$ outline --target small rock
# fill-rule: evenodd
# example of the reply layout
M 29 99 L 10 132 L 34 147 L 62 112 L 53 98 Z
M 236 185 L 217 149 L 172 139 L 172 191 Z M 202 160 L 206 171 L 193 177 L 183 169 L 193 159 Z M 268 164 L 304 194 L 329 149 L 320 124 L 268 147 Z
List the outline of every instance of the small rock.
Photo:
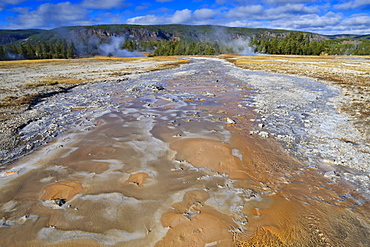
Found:
M 204 95 L 210 97 L 215 97 L 216 95 L 212 93 L 208 92 Z
M 62 206 L 67 202 L 66 199 L 57 198 L 55 199 L 50 199 L 55 202 L 53 203 L 61 207 Z
M 257 134 L 264 138 L 268 138 L 269 134 L 266 132 L 264 131 L 262 131 Z
M 325 173 L 324 176 L 327 177 L 332 177 L 337 176 L 337 172 L 335 171 L 329 171 Z
M 165 89 L 165 88 L 159 85 L 153 85 L 152 88 L 153 91 L 161 91 Z
M 236 124 L 236 121 L 228 117 L 227 116 L 226 121 L 228 124 Z
M 125 91 L 129 92 L 137 92 L 141 90 L 141 89 L 137 87 L 132 87 L 134 88 L 130 88 Z

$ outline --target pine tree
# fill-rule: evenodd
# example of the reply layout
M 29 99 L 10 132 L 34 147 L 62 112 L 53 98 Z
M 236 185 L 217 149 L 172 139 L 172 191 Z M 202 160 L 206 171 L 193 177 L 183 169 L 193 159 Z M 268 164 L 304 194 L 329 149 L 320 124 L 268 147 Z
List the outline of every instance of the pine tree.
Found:
M 0 58 L 1 60 L 5 60 L 6 58 L 6 52 L 5 47 L 1 46 L 0 47 Z
M 76 50 L 73 40 L 69 45 L 67 49 L 67 58 L 74 58 L 76 54 Z
M 35 52 L 32 46 L 28 43 L 25 48 L 26 50 L 26 54 L 23 56 L 27 59 L 34 59 L 35 57 Z

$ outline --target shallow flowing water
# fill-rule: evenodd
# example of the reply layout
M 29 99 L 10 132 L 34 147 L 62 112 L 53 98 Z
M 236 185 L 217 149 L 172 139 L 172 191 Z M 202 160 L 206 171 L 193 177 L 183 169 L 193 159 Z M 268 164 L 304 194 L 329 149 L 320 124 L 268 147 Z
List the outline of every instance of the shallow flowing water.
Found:
M 22 133 L 30 148 L 49 142 L 30 154 L 4 167 L 0 179 L 0 212 L 1 216 L 0 237 L 4 246 L 115 246 L 365 246 L 369 245 L 369 202 L 366 191 L 340 174 L 344 168 L 327 164 L 332 154 L 331 148 L 318 146 L 315 152 L 306 142 L 325 143 L 336 137 L 313 133 L 308 123 L 316 124 L 319 118 L 327 113 L 338 118 L 334 125 L 341 121 L 341 116 L 328 101 L 337 95 L 335 89 L 307 79 L 244 71 L 218 59 L 193 58 L 191 63 L 175 69 L 153 72 L 133 77 L 127 81 L 81 86 L 66 94 L 54 96 L 36 106 L 33 110 L 50 112 L 49 116 L 29 124 Z M 280 88 L 281 95 L 274 97 L 262 88 L 270 88 L 273 83 L 277 85 L 297 84 L 297 90 Z M 355 167 L 344 170 L 358 178 L 360 186 L 366 187 L 366 173 Z M 274 114 L 263 105 L 264 99 L 269 101 Z M 365 171 L 368 161 L 362 160 Z M 311 116 L 310 123 L 303 120 Z

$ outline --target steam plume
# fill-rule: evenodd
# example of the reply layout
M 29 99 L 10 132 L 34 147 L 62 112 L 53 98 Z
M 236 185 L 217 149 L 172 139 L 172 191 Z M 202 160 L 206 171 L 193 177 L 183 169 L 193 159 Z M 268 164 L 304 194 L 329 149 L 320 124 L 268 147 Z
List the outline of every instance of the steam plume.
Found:
M 105 43 L 100 45 L 98 49 L 100 54 L 106 56 L 128 57 L 138 57 L 143 56 L 141 53 L 137 52 L 131 52 L 125 49 L 121 49 L 122 46 L 125 42 L 126 38 L 122 36 L 115 36 L 111 38 L 109 43 Z

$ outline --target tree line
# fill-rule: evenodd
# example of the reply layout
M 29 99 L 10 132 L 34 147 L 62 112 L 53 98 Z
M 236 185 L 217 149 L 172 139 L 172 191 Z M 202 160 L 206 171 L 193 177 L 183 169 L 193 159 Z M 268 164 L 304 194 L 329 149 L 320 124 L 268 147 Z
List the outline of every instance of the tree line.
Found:
M 275 54 L 298 55 L 319 55 L 326 51 L 325 45 L 323 41 L 314 41 L 316 40 L 311 41 L 309 36 L 307 34 L 305 35 L 301 32 L 289 32 L 291 33 L 284 38 L 279 40 L 277 37 L 270 39 L 259 39 L 261 40 L 254 39 L 251 44 L 255 48 L 255 52 L 259 53 L 268 54 Z
M 370 40 L 366 39 L 350 40 L 352 39 L 337 39 L 335 40 L 329 40 L 325 41 L 326 47 L 327 45 L 327 50 L 326 52 L 330 55 L 370 55 Z
M 299 32 L 292 32 L 282 39 L 275 38 L 254 38 L 249 45 L 253 48 L 255 53 L 270 54 L 307 55 L 318 55 L 322 54 L 337 55 L 370 55 L 370 40 L 361 40 L 339 39 L 320 41 L 310 39 L 309 35 Z M 53 43 L 44 41 L 33 44 L 29 43 L 25 44 L 12 43 L 5 46 L 0 46 L 0 60 L 19 59 L 64 59 L 99 55 L 99 44 L 90 44 L 87 40 L 84 44 L 79 44 L 79 51 L 77 51 L 74 43 L 62 40 Z M 143 41 L 128 40 L 119 48 L 134 52 L 132 51 L 147 52 L 151 56 L 195 55 L 213 55 L 237 52 L 241 47 L 233 47 L 224 43 L 212 42 L 197 42 L 175 41 L 162 40 L 158 41 Z
M 127 40 L 121 48 L 130 51 L 139 51 L 143 52 L 147 51 L 151 52 L 148 56 L 162 56 L 185 55 L 215 55 L 225 53 L 232 53 L 232 47 L 227 47 L 226 45 L 222 45 L 216 42 L 197 42 L 175 41 L 162 40 L 160 41 L 142 41 L 138 42 L 130 40 Z
M 75 46 L 73 42 L 68 43 L 64 40 L 61 40 L 55 43 L 49 43 L 44 41 L 33 44 L 27 43 L 29 44 L 16 44 L 12 43 L 5 46 L 0 46 L 0 60 L 17 59 L 60 59 L 77 58 L 77 52 Z
M 254 38 L 250 45 L 254 48 L 256 53 L 271 54 L 296 55 L 318 55 L 322 54 L 335 55 L 370 55 L 370 40 L 361 39 L 357 40 L 345 39 L 339 39 L 319 41 L 309 39 L 311 38 L 306 33 L 306 35 L 301 32 L 289 32 L 291 33 L 281 40 L 276 37 L 272 38 L 258 39 Z

